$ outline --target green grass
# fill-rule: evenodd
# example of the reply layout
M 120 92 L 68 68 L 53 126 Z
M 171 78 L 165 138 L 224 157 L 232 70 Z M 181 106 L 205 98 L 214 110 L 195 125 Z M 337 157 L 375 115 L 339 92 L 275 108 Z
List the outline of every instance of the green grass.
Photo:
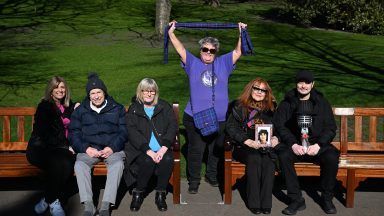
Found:
M 178 56 L 170 46 L 169 65 L 162 64 L 162 41 L 154 41 L 155 4 L 153 0 L 107 1 L 51 1 L 45 6 L 32 3 L 40 1 L 27 1 L 19 5 L 11 4 L 3 6 L 0 16 L 0 106 L 35 106 L 43 95 L 46 82 L 52 75 L 60 75 L 66 78 L 72 90 L 74 100 L 79 101 L 84 98 L 87 73 L 96 70 L 107 85 L 109 94 L 121 103 L 128 104 L 139 81 L 145 77 L 152 77 L 158 81 L 161 97 L 171 102 L 178 101 L 183 111 L 189 96 L 187 78 L 180 67 Z M 299 28 L 291 25 L 276 23 L 261 17 L 275 5 L 269 1 L 265 3 L 233 3 L 224 0 L 220 8 L 211 8 L 202 4 L 202 1 L 179 1 L 172 1 L 172 11 L 171 18 L 180 22 L 187 21 L 218 22 L 244 22 L 248 24 L 250 33 L 256 52 L 255 56 L 245 56 L 240 59 L 229 83 L 230 98 L 235 99 L 247 82 L 257 76 L 261 76 L 269 81 L 279 102 L 286 91 L 294 87 L 294 73 L 300 69 L 307 69 L 314 72 L 318 89 L 324 93 L 333 106 L 384 106 L 384 41 L 382 36 L 372 36 L 316 29 Z M 181 30 L 176 33 L 188 49 L 194 53 L 198 53 L 197 40 L 207 35 L 218 37 L 221 42 L 221 53 L 229 52 L 234 48 L 238 35 L 237 30 L 205 31 Z

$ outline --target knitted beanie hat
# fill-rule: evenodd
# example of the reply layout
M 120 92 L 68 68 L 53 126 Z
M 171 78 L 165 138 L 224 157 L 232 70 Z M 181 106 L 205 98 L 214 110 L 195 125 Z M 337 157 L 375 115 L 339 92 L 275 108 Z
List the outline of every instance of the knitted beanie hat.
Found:
M 99 79 L 98 75 L 95 73 L 93 72 L 88 75 L 88 82 L 86 86 L 86 92 L 89 97 L 89 95 L 90 91 L 93 89 L 99 89 L 103 90 L 104 94 L 107 95 L 107 88 L 104 83 L 101 79 Z

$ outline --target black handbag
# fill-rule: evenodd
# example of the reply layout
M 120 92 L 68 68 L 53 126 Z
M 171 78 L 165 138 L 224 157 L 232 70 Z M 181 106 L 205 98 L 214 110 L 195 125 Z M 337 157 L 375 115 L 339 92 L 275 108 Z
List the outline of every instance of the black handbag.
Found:
M 41 148 L 45 148 L 45 146 L 40 137 L 36 133 L 32 132 L 31 136 L 28 142 L 28 146 L 27 149 L 30 148 L 34 148 L 36 147 Z
M 43 154 L 44 154 L 43 151 L 45 150 L 46 146 L 41 139 L 36 133 L 32 132 L 30 139 L 29 139 L 26 151 L 26 155 L 28 162 L 34 165 L 39 166 L 41 162 Z

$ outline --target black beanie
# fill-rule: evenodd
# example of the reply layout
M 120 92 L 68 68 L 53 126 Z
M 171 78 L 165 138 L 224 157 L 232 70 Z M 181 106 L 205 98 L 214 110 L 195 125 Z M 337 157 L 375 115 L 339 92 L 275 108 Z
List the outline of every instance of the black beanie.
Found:
M 304 81 L 305 82 L 313 82 L 314 78 L 313 74 L 311 72 L 304 70 L 300 71 L 298 71 L 296 75 L 296 83 Z
M 91 91 L 93 89 L 99 89 L 103 90 L 104 94 L 107 95 L 107 88 L 102 80 L 100 79 L 99 78 L 97 74 L 92 72 L 88 76 L 88 82 L 86 86 L 86 92 L 89 97 L 90 90 Z

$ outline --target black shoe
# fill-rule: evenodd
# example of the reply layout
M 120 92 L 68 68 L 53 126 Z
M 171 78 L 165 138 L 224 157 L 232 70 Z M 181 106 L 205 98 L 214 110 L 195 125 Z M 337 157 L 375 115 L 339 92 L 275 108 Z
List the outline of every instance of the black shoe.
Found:
M 271 208 L 262 208 L 261 210 L 263 214 L 271 214 Z
M 332 200 L 323 200 L 323 206 L 322 206 L 325 213 L 328 214 L 336 214 L 337 212 L 336 208 L 332 202 Z
M 288 205 L 288 207 L 283 210 L 282 213 L 286 215 L 295 215 L 297 212 L 298 211 L 304 210 L 306 207 L 305 201 L 304 198 L 300 198 L 299 200 L 296 200 L 292 202 L 292 203 Z
M 188 193 L 191 194 L 196 194 L 198 193 L 199 183 L 189 183 Z
M 261 214 L 262 212 L 260 208 L 250 208 L 250 211 L 254 214 Z
M 130 210 L 133 211 L 139 211 L 140 208 L 143 202 L 143 191 L 135 191 L 135 189 L 132 193 L 132 200 L 130 206 Z
M 167 211 L 167 205 L 165 199 L 166 201 L 166 192 L 162 192 L 158 191 L 157 190 L 155 198 L 155 202 L 159 211 Z
M 213 187 L 218 187 L 219 185 L 218 181 L 215 179 L 207 178 L 209 177 L 205 176 L 205 182 L 206 182 L 212 186 Z

